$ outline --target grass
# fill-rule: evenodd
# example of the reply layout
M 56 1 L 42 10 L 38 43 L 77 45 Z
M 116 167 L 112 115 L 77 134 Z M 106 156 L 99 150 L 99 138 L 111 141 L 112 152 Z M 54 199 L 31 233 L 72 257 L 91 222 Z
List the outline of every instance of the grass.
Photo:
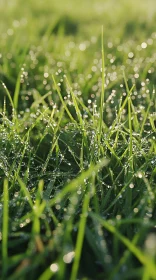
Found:
M 155 233 L 156 201 L 156 140 L 155 92 L 156 76 L 154 71 L 156 64 L 155 46 L 156 40 L 155 26 L 156 12 L 154 0 L 146 1 L 132 1 L 120 0 L 117 6 L 113 0 L 109 1 L 76 1 L 28 1 L 21 4 L 21 0 L 1 1 L 0 6 L 1 17 L 0 22 L 1 41 L 0 46 L 0 176 L 1 189 L 0 194 L 0 246 L 1 258 L 0 263 L 1 279 L 13 280 L 36 279 L 104 280 L 133 279 L 156 280 L 156 237 Z

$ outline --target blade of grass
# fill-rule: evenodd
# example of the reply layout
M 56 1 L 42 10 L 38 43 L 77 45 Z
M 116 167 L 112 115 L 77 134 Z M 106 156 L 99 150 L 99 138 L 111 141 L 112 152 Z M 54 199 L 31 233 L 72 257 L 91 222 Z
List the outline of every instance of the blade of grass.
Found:
M 53 264 L 47 268 L 40 276 L 38 279 L 39 280 L 46 280 L 44 279 L 48 280 L 52 279 L 55 274 L 57 271 L 55 272 L 56 271 L 52 271 L 55 269 L 55 265 L 57 270 L 58 265 L 57 267 L 57 264 Z M 53 268 L 54 266 L 54 269 Z
M 102 60 L 102 85 L 101 92 L 100 107 L 100 113 L 99 128 L 99 137 L 101 140 L 102 130 L 103 117 L 104 109 L 105 93 L 105 64 L 104 59 L 105 61 L 104 52 L 104 38 L 103 40 L 104 34 L 103 27 L 102 25 L 101 40 L 101 44 Z
M 52 95 L 52 93 L 51 91 L 47 93 L 43 96 L 39 96 L 37 99 L 38 100 L 36 100 L 32 103 L 31 108 L 37 107 L 37 105 L 41 103 L 48 106 L 45 101 L 44 103 L 44 101 L 48 96 Z
M 116 227 L 115 227 L 107 221 L 103 219 L 99 216 L 96 214 L 92 212 L 90 212 L 89 215 L 93 220 L 99 221 L 100 224 L 103 225 L 104 228 L 116 236 L 129 250 L 139 261 L 143 266 L 147 268 L 152 278 L 155 278 L 156 276 L 156 272 L 154 263 L 146 254 L 127 238 L 120 233 L 120 232 L 116 230 Z
M 21 83 L 21 76 L 23 69 L 24 68 L 21 68 L 18 75 L 16 82 L 14 94 L 13 100 L 14 106 L 14 107 L 17 111 L 19 100 L 20 89 Z M 22 54 L 18 55 L 19 61 L 18 60 L 19 65 L 23 65 L 26 55 L 27 52 L 29 47 L 27 43 L 26 45 L 22 51 Z
M 15 109 L 14 106 L 14 104 L 11 96 L 9 91 L 4 83 L 1 81 L 1 83 L 4 89 L 5 89 L 6 95 L 7 95 L 11 105 L 13 109 Z
M 58 141 L 59 135 L 55 140 L 51 147 L 51 148 L 48 154 L 44 164 L 42 168 L 42 174 L 45 172 L 48 165 L 48 163 L 53 152 L 55 148 L 58 144 Z
M 8 180 L 6 179 L 4 180 L 3 191 L 3 197 L 4 201 L 3 204 L 3 218 L 2 235 L 2 257 L 3 269 L 2 274 L 4 278 L 5 275 L 7 270 L 8 262 L 8 229 L 9 211 L 9 199 L 8 184 Z
M 33 209 L 33 203 L 30 193 L 27 188 L 25 184 L 18 175 L 18 178 L 17 179 L 20 186 L 21 190 L 27 199 L 28 202 L 31 208 Z
M 125 185 L 124 185 L 115 198 L 110 204 L 106 210 L 105 208 L 104 214 L 108 212 L 116 203 L 120 198 L 125 191 L 127 187 L 128 187 L 131 182 L 133 178 L 133 175 Z
M 67 77 L 66 76 L 66 81 L 70 91 L 72 98 L 75 110 L 80 124 L 82 128 L 84 127 L 83 122 L 82 116 L 80 110 L 78 106 L 77 101 L 71 86 Z
M 90 199 L 90 195 L 91 194 L 87 193 L 84 198 L 83 206 L 82 211 L 81 218 L 80 218 L 78 234 L 76 243 L 75 254 L 74 263 L 73 263 L 71 275 L 70 280 L 76 280 L 77 278 L 77 276 L 79 265 L 81 254 L 83 243 L 85 231 L 87 217 L 88 209 Z
M 17 111 L 18 106 L 19 96 L 20 91 L 20 87 L 21 75 L 22 71 L 20 69 L 20 71 L 17 78 L 16 82 L 14 95 L 13 100 L 14 107 Z
M 58 280 L 62 280 L 64 277 L 67 267 L 66 262 L 64 262 L 64 256 L 69 253 L 69 250 L 68 248 L 72 248 L 70 250 L 73 250 L 72 237 L 74 220 L 75 216 L 72 214 L 75 213 L 77 209 L 79 204 L 78 201 L 82 200 L 80 199 L 82 198 L 77 198 L 77 193 L 75 193 L 70 196 L 70 202 L 66 211 L 66 213 L 64 217 L 64 224 L 63 229 L 64 233 L 63 242 L 62 251 L 59 257 L 59 263 L 58 261 L 59 267 L 58 276 Z M 75 253 L 76 252 L 72 251 L 73 257 L 71 258 L 74 258 Z M 70 219 L 67 219 L 67 217 L 70 217 Z M 77 201 L 76 205 L 75 202 L 75 201 Z
M 114 132 L 114 129 L 119 120 L 123 110 L 126 105 L 128 101 L 129 96 L 130 97 L 135 86 L 134 84 L 129 91 L 128 92 L 128 93 L 121 106 L 119 109 L 118 114 L 111 127 L 110 133 L 110 137 Z
M 127 81 L 125 74 L 126 73 L 123 73 L 124 77 L 124 80 L 126 88 L 127 93 L 129 97 L 128 98 L 127 103 L 128 101 L 128 117 L 129 135 L 129 166 L 127 172 L 125 181 L 129 181 L 133 173 L 133 147 L 132 124 L 131 104 L 132 102 L 130 98 L 130 92 Z M 132 201 L 132 190 L 128 185 L 128 188 L 126 190 L 126 196 L 125 207 L 127 216 L 129 215 L 131 211 Z M 128 231 L 129 233 L 131 232 L 129 231 Z
M 68 109 L 66 104 L 62 97 L 61 93 L 57 85 L 56 81 L 54 77 L 54 75 L 52 75 L 52 77 L 55 87 L 60 99 L 62 104 L 65 109 L 65 110 L 67 113 L 69 117 L 72 122 L 76 123 L 75 119 L 73 118 L 69 110 Z
M 78 177 L 73 180 L 63 188 L 61 192 L 56 195 L 55 198 L 54 198 L 49 201 L 49 205 L 54 205 L 57 201 L 62 199 L 66 194 L 74 191 L 82 184 L 83 184 L 85 179 L 89 178 L 94 174 L 96 175 L 100 170 L 101 169 L 109 163 L 109 160 L 105 159 L 104 159 L 95 165 L 91 164 L 88 170 L 85 171 L 81 173 Z
M 133 113 L 133 122 L 134 130 L 135 132 L 139 132 L 140 128 L 140 126 L 137 115 L 135 109 L 134 104 L 133 106 L 132 100 L 130 100 L 131 104 L 131 108 Z
M 44 210 L 45 206 L 45 202 L 44 200 L 41 204 L 42 194 L 43 190 L 44 182 L 43 180 L 40 180 L 38 185 L 38 189 L 36 195 L 36 199 L 33 207 L 34 213 L 34 217 L 33 221 L 32 232 L 33 236 L 38 235 L 39 235 L 40 231 L 40 216 Z
M 126 249 L 122 256 L 118 262 L 118 263 L 113 269 L 110 276 L 110 279 L 114 279 L 115 275 L 117 275 L 117 274 L 120 269 L 122 265 L 124 265 L 125 262 L 126 264 L 126 260 L 130 257 L 131 253 L 128 249 Z M 136 234 L 132 241 L 131 241 L 135 246 L 138 241 L 140 236 L 138 235 L 140 234 Z

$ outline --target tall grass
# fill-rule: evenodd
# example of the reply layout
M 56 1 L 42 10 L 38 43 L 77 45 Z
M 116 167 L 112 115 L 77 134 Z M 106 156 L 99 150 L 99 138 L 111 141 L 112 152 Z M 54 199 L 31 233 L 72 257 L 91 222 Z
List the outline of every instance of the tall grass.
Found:
M 7 4 L 1 3 L 0 10 L 2 15 L 0 29 L 2 34 L 0 60 L 0 180 L 1 185 L 0 200 L 0 247 L 1 257 L 0 264 L 1 278 L 9 280 L 26 279 L 55 279 L 59 280 L 132 279 L 154 280 L 156 278 L 155 265 L 156 250 L 155 219 L 156 210 L 155 203 L 156 194 L 155 185 L 156 180 L 155 107 L 155 45 L 156 35 L 154 31 L 155 14 L 154 1 L 136 1 L 131 4 L 124 0 L 114 7 L 114 1 L 60 1 L 49 1 L 34 3 L 28 1 L 24 4 L 17 0 Z M 20 14 L 16 11 L 20 3 Z M 102 33 L 99 26 L 103 26 Z

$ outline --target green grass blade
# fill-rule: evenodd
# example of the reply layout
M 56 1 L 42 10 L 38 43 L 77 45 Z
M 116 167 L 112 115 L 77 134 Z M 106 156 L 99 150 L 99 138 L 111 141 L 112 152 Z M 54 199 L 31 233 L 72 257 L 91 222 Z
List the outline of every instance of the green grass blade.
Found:
M 90 197 L 89 193 L 87 193 L 84 198 L 83 206 L 82 211 L 81 218 L 80 218 L 78 234 L 76 244 L 75 253 L 75 257 L 72 269 L 70 280 L 76 280 L 77 278 L 77 276 L 79 265 L 81 254 L 83 243 L 85 231 L 86 222 L 87 218 L 88 209 L 90 198 Z
M 58 201 L 56 200 L 61 200 L 66 194 L 74 191 L 82 184 L 83 184 L 85 179 L 90 178 L 93 174 L 96 175 L 105 165 L 106 167 L 110 160 L 104 159 L 95 165 L 91 164 L 88 170 L 85 171 L 80 174 L 77 178 L 73 180 L 63 188 L 61 192 L 56 195 L 55 198 L 54 198 L 49 201 L 49 205 L 53 205 Z
M 152 278 L 156 278 L 156 272 L 154 262 L 140 249 L 133 243 L 129 239 L 124 236 L 111 224 L 107 221 L 101 218 L 101 217 L 94 213 L 90 213 L 89 215 L 93 218 L 93 220 L 99 221 L 100 224 L 110 232 L 116 236 L 129 250 L 140 262 L 144 267 L 147 267 L 150 274 Z
M 102 131 L 103 117 L 104 110 L 105 94 L 105 63 L 104 59 L 105 61 L 104 52 L 104 41 L 103 37 L 104 37 L 103 27 L 102 25 L 101 40 L 101 44 L 102 60 L 102 85 L 101 92 L 100 107 L 100 115 L 99 126 L 99 130 L 100 140 L 101 138 Z
M 55 87 L 60 99 L 62 104 L 65 109 L 65 110 L 67 113 L 71 121 L 75 123 L 76 122 L 68 109 L 66 104 L 62 97 L 61 93 L 57 85 L 56 81 L 54 77 L 54 75 L 52 75 L 52 77 Z
M 44 279 L 48 280 L 52 279 L 55 274 L 54 270 L 53 272 L 53 267 L 55 267 L 53 263 L 52 265 L 45 270 L 40 276 L 38 279 L 39 280 L 46 280 Z M 57 265 L 56 266 L 57 268 Z
M 27 199 L 28 202 L 31 208 L 33 209 L 33 203 L 30 193 L 25 184 L 19 176 L 18 177 L 18 182 L 20 186 L 21 190 Z
M 13 109 L 15 109 L 14 106 L 14 104 L 10 93 L 5 84 L 1 81 L 1 83 L 3 87 L 5 90 L 7 96 Z
M 21 78 L 21 71 L 20 71 L 17 78 L 15 89 L 13 100 L 14 107 L 17 111 L 19 98 L 20 89 L 20 86 L 21 82 L 20 84 Z
M 111 127 L 110 135 L 114 133 L 114 129 L 116 125 L 118 122 L 118 121 L 120 118 L 124 108 L 125 108 L 126 105 L 128 101 L 129 96 L 130 97 L 135 86 L 134 84 L 129 91 L 128 92 L 128 93 L 121 106 L 119 109 L 118 114 Z
M 2 236 L 2 254 L 3 272 L 3 277 L 5 274 L 7 269 L 8 263 L 8 230 L 9 212 L 9 199 L 8 184 L 8 180 L 6 179 L 4 180 L 3 191 L 3 200 L 4 198 L 3 207 L 3 219 Z
M 78 105 L 77 101 L 71 86 L 67 77 L 66 76 L 66 81 L 70 91 L 72 98 L 75 110 L 76 110 L 76 113 L 80 124 L 83 129 L 83 121 L 81 113 L 79 108 Z

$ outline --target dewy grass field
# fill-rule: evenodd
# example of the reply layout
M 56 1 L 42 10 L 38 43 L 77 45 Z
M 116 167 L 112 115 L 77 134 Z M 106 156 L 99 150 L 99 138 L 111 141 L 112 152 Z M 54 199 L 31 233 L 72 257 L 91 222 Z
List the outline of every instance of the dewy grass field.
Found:
M 0 173 L 0 250 L 1 254 L 0 263 L 1 279 L 14 280 L 46 280 L 50 279 L 63 280 L 132 280 L 156 280 L 156 203 L 156 117 L 155 113 L 156 57 L 156 9 L 155 0 L 117 1 L 88 0 L 44 1 L 0 0 L 0 7 Z

